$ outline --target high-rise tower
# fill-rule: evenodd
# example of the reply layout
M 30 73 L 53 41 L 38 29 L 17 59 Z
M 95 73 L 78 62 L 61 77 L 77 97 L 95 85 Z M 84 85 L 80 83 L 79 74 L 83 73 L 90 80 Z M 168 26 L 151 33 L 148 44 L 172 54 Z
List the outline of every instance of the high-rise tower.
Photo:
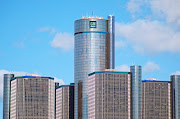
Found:
M 134 65 L 130 67 L 130 70 L 132 74 L 132 119 L 142 119 L 142 88 L 141 73 L 141 66 Z
M 172 89 L 172 114 L 173 118 L 171 119 L 180 119 L 180 75 L 171 75 Z
M 88 118 L 88 93 L 87 89 L 88 78 L 88 74 L 95 71 L 100 71 L 111 68 L 113 69 L 114 67 L 114 16 L 110 15 L 107 20 L 101 17 L 83 17 L 80 19 L 75 21 L 75 32 L 74 37 L 75 43 L 74 48 L 75 48 L 74 52 L 75 74 L 74 73 L 75 81 L 75 119 L 81 118 L 86 119 Z M 82 83 L 82 110 L 78 110 L 78 83 L 80 79 Z M 80 113 L 82 113 L 82 117 L 77 117 L 80 116 Z M 82 112 L 77 112 L 80 111 Z
M 11 79 L 15 78 L 14 77 L 14 74 L 4 74 L 4 81 L 3 96 L 3 119 L 10 119 L 10 88 L 11 90 L 10 86 L 11 88 L 10 83 Z

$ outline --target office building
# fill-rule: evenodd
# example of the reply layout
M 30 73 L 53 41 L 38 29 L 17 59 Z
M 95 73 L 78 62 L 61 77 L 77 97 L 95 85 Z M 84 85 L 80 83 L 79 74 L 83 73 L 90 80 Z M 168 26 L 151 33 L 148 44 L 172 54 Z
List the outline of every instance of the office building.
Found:
M 171 119 L 180 119 L 180 75 L 171 75 L 172 89 L 172 116 L 173 118 Z
M 56 119 L 74 119 L 74 84 L 69 84 L 71 85 L 63 85 L 56 87 Z
M 171 102 L 171 83 L 168 81 L 149 80 L 148 80 L 144 80 L 143 82 L 142 80 L 142 119 L 172 119 Z
M 99 71 L 111 68 L 114 68 L 114 39 L 115 35 L 114 30 L 114 16 L 110 15 L 107 20 L 101 17 L 83 17 L 80 19 L 75 21 L 75 22 L 74 45 L 75 50 L 74 51 L 74 67 L 75 75 L 74 73 L 75 81 L 75 119 L 81 118 L 86 119 L 88 118 L 88 93 L 87 95 L 88 89 L 87 85 L 88 79 L 88 74 L 95 71 Z M 78 108 L 78 84 L 79 80 L 81 80 L 83 84 L 82 95 L 82 113 Z M 78 114 L 82 115 L 82 117 L 79 117 Z
M 35 76 L 27 75 L 29 76 L 24 76 L 16 77 L 11 80 L 11 90 L 10 109 L 10 119 L 54 119 L 55 111 L 54 112 L 55 100 L 55 91 L 54 78 L 50 77 Z
M 14 74 L 4 74 L 4 78 L 3 93 L 3 119 L 10 119 L 10 115 L 9 117 L 10 113 L 10 83 L 11 79 L 15 78 L 14 77 Z
M 133 65 L 134 66 L 130 66 L 130 71 L 132 74 L 132 119 L 142 119 L 142 88 L 141 73 L 141 66 Z
M 131 85 L 131 73 L 129 72 L 108 71 L 107 71 L 95 71 L 97 72 L 90 73 L 88 79 L 88 119 L 132 119 L 132 108 Z

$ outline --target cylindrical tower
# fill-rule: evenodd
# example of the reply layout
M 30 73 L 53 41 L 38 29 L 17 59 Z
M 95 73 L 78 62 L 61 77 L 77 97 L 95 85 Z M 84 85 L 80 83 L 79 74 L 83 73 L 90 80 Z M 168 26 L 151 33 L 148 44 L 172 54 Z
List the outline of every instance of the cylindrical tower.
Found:
M 10 113 L 10 83 L 11 79 L 15 78 L 14 77 L 14 74 L 4 74 L 4 80 L 3 95 L 3 119 L 10 119 L 10 115 L 9 117 Z
M 134 65 L 130 67 L 130 70 L 132 74 L 132 119 L 142 119 L 142 88 L 141 73 L 141 66 Z
M 180 75 L 171 75 L 172 89 L 172 94 L 171 92 L 172 96 L 172 119 L 180 119 Z
M 88 74 L 95 71 L 101 71 L 107 69 L 109 69 L 110 64 L 114 64 L 109 58 L 109 54 L 111 54 L 109 48 L 110 47 L 109 40 L 109 25 L 108 20 L 106 20 L 101 17 L 84 17 L 80 19 L 75 21 L 75 28 L 74 41 L 75 39 L 74 46 L 74 67 L 75 75 L 74 73 L 75 81 L 75 119 L 82 119 L 80 118 L 87 119 L 88 117 L 88 99 L 87 88 L 88 90 L 87 84 L 88 78 Z M 78 110 L 78 105 L 81 105 L 79 101 L 78 100 L 78 83 L 80 79 L 81 81 L 83 86 L 82 87 L 82 110 Z
M 115 54 L 114 56 L 115 52 L 115 45 L 114 47 L 115 43 L 115 27 L 114 23 L 115 19 L 115 16 L 111 15 L 109 15 L 108 18 L 108 25 L 109 39 L 109 62 L 110 60 L 109 65 L 109 69 L 114 69 L 115 67 L 115 63 L 114 65 L 115 61 Z

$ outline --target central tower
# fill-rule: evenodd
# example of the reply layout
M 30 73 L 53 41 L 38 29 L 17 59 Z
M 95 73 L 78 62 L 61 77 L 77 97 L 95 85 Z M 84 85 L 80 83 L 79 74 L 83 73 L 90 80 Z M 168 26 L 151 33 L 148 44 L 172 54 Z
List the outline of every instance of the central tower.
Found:
M 74 41 L 75 39 L 74 46 L 75 50 L 74 51 L 74 67 L 75 75 L 74 73 L 75 81 L 75 119 L 88 119 L 88 89 L 87 85 L 88 81 L 88 74 L 95 71 L 101 71 L 109 68 L 114 69 L 114 16 L 110 15 L 107 20 L 101 17 L 83 17 L 80 19 L 75 21 L 75 26 Z M 82 99 L 78 101 L 78 85 L 79 82 L 83 83 L 82 84 L 82 90 L 80 91 L 82 94 Z M 82 109 L 78 109 L 79 106 L 82 105 Z

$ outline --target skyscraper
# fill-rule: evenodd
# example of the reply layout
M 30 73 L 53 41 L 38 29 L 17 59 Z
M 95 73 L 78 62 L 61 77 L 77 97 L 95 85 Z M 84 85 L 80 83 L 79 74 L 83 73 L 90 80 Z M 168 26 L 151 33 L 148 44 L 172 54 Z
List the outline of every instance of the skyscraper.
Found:
M 78 119 L 78 83 L 80 79 L 82 82 L 83 87 L 82 92 L 83 92 L 82 97 L 82 117 L 83 119 L 87 119 L 88 117 L 88 93 L 87 89 L 88 89 L 87 85 L 88 79 L 88 74 L 95 71 L 100 71 L 111 68 L 114 68 L 114 16 L 110 15 L 107 20 L 101 17 L 83 17 L 80 19 L 75 21 L 75 32 L 74 37 L 75 43 L 74 48 L 75 48 L 74 52 L 75 56 L 74 60 L 75 64 L 75 75 L 74 73 L 75 81 L 75 119 Z
M 149 80 L 148 80 L 144 80 L 143 82 L 142 80 L 142 119 L 172 119 L 171 102 L 171 83 L 168 81 Z
M 55 91 L 54 78 L 50 77 L 32 76 L 22 76 L 18 77 L 15 77 L 15 78 L 11 80 L 11 91 L 10 110 L 10 119 L 33 119 L 37 118 L 46 119 L 54 119 L 55 111 L 54 112 L 55 100 Z
M 172 111 L 173 119 L 180 119 L 180 75 L 171 75 L 172 89 L 172 107 L 173 107 Z
M 74 119 L 74 84 L 69 84 L 71 85 L 63 85 L 56 87 L 56 119 Z
M 142 88 L 141 73 L 141 66 L 134 65 L 130 67 L 130 70 L 132 74 L 132 119 L 142 119 Z
M 90 73 L 88 79 L 88 119 L 132 119 L 132 108 L 131 85 L 131 81 L 132 83 L 131 77 L 131 73 L 129 72 L 108 71 L 95 71 L 97 72 Z
M 10 119 L 10 91 L 11 87 L 10 89 L 10 83 L 11 79 L 15 78 L 14 77 L 14 74 L 4 74 L 4 83 L 3 87 L 4 85 L 3 90 L 3 119 Z

